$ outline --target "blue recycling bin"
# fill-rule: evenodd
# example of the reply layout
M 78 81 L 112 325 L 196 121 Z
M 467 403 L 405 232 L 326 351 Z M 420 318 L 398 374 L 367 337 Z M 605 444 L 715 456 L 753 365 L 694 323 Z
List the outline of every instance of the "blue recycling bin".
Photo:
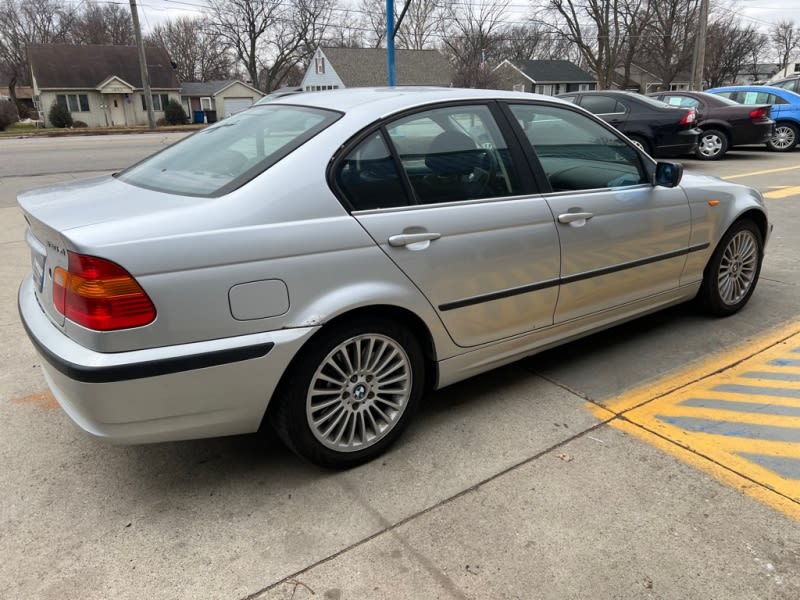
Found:
M 200 110 L 196 110 L 194 111 L 193 112 L 193 123 L 197 124 L 199 123 L 203 123 L 204 121 L 204 111 Z

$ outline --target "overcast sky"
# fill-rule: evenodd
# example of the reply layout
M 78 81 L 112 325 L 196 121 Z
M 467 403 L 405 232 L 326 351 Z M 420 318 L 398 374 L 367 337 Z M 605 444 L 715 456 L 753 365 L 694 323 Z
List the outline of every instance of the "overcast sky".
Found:
M 753 24 L 766 31 L 772 23 L 785 19 L 795 20 L 796 25 L 800 26 L 800 0 L 716 0 L 725 4 L 742 19 L 742 24 Z M 155 25 L 167 19 L 196 14 L 204 4 L 203 0 L 137 0 L 143 30 L 148 31 Z M 522 19 L 527 12 L 525 8 L 528 4 L 525 0 L 510 0 L 513 13 Z M 396 5 L 402 6 L 405 0 L 395 0 Z M 492 0 L 472 0 L 476 2 L 488 2 Z M 343 4 L 347 4 L 349 0 L 343 0 Z M 429 0 L 414 0 L 418 1 L 431 1 Z M 356 3 L 352 0 L 351 5 Z

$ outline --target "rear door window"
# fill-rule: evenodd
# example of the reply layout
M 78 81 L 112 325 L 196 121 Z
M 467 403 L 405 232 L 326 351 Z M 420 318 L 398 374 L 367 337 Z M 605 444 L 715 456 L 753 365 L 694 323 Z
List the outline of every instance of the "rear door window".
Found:
M 506 141 L 487 105 L 455 106 L 422 111 L 387 124 L 386 129 L 419 205 L 516 195 L 521 193 L 520 172 Z
M 582 97 L 580 104 L 585 109 L 594 114 L 605 114 L 624 113 L 625 109 L 623 105 L 614 98 L 609 96 L 599 95 L 588 95 Z

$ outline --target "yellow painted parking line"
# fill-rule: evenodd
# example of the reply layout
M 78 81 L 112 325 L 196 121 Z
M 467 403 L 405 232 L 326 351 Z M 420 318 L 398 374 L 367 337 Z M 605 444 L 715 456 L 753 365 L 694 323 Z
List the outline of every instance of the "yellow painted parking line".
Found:
M 800 169 L 800 166 L 795 166 L 791 167 L 786 167 L 763 170 L 751 172 L 737 174 L 721 177 L 721 179 L 734 179 L 767 174 L 796 170 Z
M 609 424 L 644 440 L 800 521 L 800 323 L 794 323 L 782 329 L 679 373 L 627 394 L 606 405 L 604 410 L 592 408 L 598 418 L 607 418 L 607 409 L 619 416 Z
M 773 190 L 763 193 L 764 198 L 775 199 L 780 199 L 789 197 L 797 195 L 800 195 L 800 186 L 789 186 L 779 189 Z

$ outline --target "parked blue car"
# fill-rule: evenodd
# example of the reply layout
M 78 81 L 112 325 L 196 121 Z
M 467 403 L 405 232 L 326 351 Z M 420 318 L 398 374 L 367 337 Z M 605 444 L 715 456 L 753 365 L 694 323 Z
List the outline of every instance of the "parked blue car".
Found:
M 793 150 L 800 139 L 800 94 L 784 89 L 770 86 L 756 85 L 732 86 L 713 88 L 704 91 L 708 93 L 716 94 L 746 105 L 767 104 L 771 106 L 770 116 L 776 123 L 774 134 L 766 143 L 767 148 L 772 151 L 785 152 Z

